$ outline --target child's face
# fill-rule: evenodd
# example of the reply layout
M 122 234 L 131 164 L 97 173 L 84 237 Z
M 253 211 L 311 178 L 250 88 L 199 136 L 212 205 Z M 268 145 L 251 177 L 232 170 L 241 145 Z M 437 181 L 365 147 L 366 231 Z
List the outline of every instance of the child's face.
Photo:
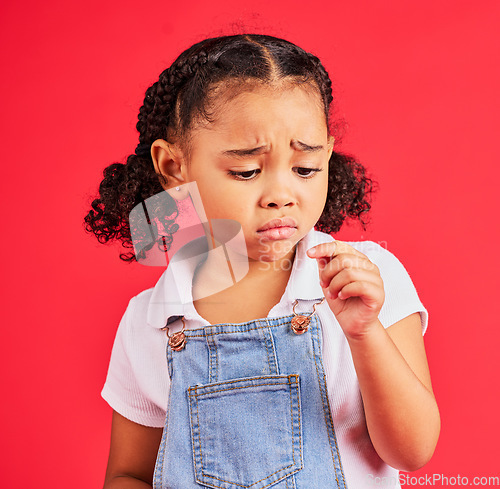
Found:
M 329 138 L 324 114 L 319 95 L 309 87 L 294 87 L 279 91 L 262 86 L 254 91 L 241 93 L 226 103 L 219 105 L 212 122 L 195 128 L 191 134 L 191 155 L 188 163 L 182 162 L 181 172 L 186 182 L 196 181 L 207 217 L 237 220 L 242 227 L 250 260 L 273 261 L 282 259 L 292 255 L 296 244 L 315 224 L 321 215 L 326 201 L 328 184 L 328 163 L 332 150 L 333 140 Z M 288 227 L 278 231 L 258 231 L 270 220 L 289 217 L 295 221 L 297 227 Z

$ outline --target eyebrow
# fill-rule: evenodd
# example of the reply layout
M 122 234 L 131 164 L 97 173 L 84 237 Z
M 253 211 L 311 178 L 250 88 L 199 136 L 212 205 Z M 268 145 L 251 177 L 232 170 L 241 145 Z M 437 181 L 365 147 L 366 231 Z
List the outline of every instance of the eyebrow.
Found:
M 238 149 L 226 150 L 222 152 L 222 156 L 232 156 L 241 157 L 259 155 L 269 151 L 269 145 L 264 145 L 266 146 L 261 146 L 253 148 Z
M 291 142 L 291 146 L 296 150 L 309 153 L 318 152 L 324 149 L 324 145 L 318 145 L 312 146 L 298 140 L 292 140 Z
M 222 152 L 223 157 L 224 156 L 242 157 L 259 155 L 269 151 L 271 145 L 258 146 L 260 147 L 226 150 Z M 293 139 L 290 145 L 294 150 L 303 152 L 307 153 L 311 153 L 318 152 L 324 149 L 324 145 L 309 145 L 301 141 Z

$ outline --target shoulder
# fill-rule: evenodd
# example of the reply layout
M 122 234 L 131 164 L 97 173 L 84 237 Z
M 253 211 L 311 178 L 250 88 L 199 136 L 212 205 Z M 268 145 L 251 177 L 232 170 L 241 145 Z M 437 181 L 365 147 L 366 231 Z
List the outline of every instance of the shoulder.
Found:
M 125 320 L 127 326 L 134 325 L 141 316 L 146 317 L 148 308 L 154 288 L 151 288 L 144 290 L 132 297 L 130 299 L 125 310 L 124 315 L 122 321 Z
M 365 255 L 374 263 L 378 266 L 381 272 L 389 273 L 400 272 L 405 269 L 400 260 L 390 251 L 386 247 L 386 242 L 379 243 L 372 241 L 346 241 L 346 243 Z
M 149 305 L 155 288 L 151 287 L 142 291 L 130 299 L 128 307 L 132 310 L 134 315 L 140 314 L 147 311 Z
M 163 425 L 169 386 L 169 381 L 165 358 L 166 340 L 165 333 L 159 329 L 151 327 L 147 321 L 147 312 L 152 289 L 147 289 L 134 296 L 130 299 L 117 330 L 112 350 L 106 381 L 101 394 L 111 407 L 123 416 L 139 424 L 147 426 L 159 427 Z
M 415 312 L 420 312 L 423 334 L 426 331 L 428 322 L 428 312 L 421 302 L 414 283 L 408 271 L 400 260 L 390 251 L 386 247 L 386 242 L 378 243 L 371 241 L 345 242 L 365 255 L 377 266 L 384 284 L 385 298 L 385 302 L 379 315 L 379 319 L 385 327 L 389 326 Z
M 385 283 L 385 279 L 393 281 L 400 281 L 409 279 L 409 275 L 406 269 L 399 259 L 390 251 L 386 247 L 384 241 L 382 245 L 373 241 L 346 241 L 346 243 L 362 253 L 379 268 L 380 273 Z
M 123 338 L 124 344 L 127 349 L 133 350 L 137 350 L 140 346 L 148 348 L 150 342 L 155 342 L 163 332 L 157 328 L 152 327 L 148 322 L 148 314 L 150 307 L 151 299 L 154 291 L 154 287 L 142 291 L 134 296 L 130 299 L 122 318 L 119 328 L 119 333 Z

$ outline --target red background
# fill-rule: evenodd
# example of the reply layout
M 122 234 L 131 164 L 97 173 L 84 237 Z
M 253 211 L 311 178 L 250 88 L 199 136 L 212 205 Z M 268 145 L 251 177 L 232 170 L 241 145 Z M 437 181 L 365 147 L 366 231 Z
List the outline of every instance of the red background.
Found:
M 134 124 L 146 89 L 182 50 L 204 37 L 247 30 L 286 37 L 321 57 L 334 80 L 339 114 L 349 122 L 342 148 L 357 155 L 379 182 L 369 230 L 348 226 L 337 237 L 346 240 L 370 239 L 384 244 L 405 264 L 431 317 L 425 339 L 435 392 L 442 414 L 442 433 L 433 460 L 415 475 L 440 474 L 447 476 L 499 476 L 499 361 L 498 277 L 498 171 L 499 1 L 381 1 L 250 1 L 243 5 L 226 0 L 177 2 L 91 1 L 76 3 L 64 1 L 18 2 L 7 0 L 0 6 L 2 163 L 1 171 L 3 255 L 1 363 L 2 375 L 0 485 L 4 488 L 86 488 L 102 486 L 108 450 L 111 408 L 100 398 L 116 328 L 131 296 L 154 285 L 163 270 L 119 261 L 119 246 L 103 246 L 83 231 L 82 222 L 106 165 L 125 159 L 138 142 Z

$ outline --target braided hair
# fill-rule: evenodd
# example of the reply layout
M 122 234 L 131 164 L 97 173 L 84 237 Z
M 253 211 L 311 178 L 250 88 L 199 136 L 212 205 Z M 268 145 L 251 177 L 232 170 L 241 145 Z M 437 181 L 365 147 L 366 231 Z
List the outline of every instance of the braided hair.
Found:
M 165 177 L 156 174 L 151 157 L 151 145 L 155 140 L 176 138 L 185 145 L 183 149 L 189 154 L 189 131 L 197 120 L 211 121 L 210 109 L 217 95 L 216 89 L 223 81 L 226 88 L 237 92 L 242 90 L 242 82 L 272 83 L 278 80 L 285 80 L 297 84 L 306 84 L 320 94 L 330 135 L 335 131 L 331 120 L 332 82 L 320 59 L 290 42 L 267 35 L 242 34 L 207 39 L 195 44 L 186 50 L 166 69 L 161 73 L 157 82 L 147 89 L 136 127 L 139 133 L 139 142 L 134 153 L 128 156 L 126 164 L 114 163 L 105 168 L 98 196 L 91 204 L 92 208 L 84 218 L 85 230 L 94 234 L 102 244 L 115 239 L 121 241 L 124 248 L 133 248 L 128 218 L 132 208 L 163 190 L 160 179 Z M 329 163 L 328 195 L 323 212 L 314 228 L 327 233 L 336 233 L 347 218 L 359 220 L 365 230 L 367 222 L 366 216 L 371 207 L 368 200 L 375 184 L 366 174 L 365 168 L 351 155 L 333 151 Z M 167 249 L 177 228 L 174 220 L 178 214 L 175 200 L 166 195 L 166 208 L 159 214 L 165 216 L 162 225 L 167 233 L 166 241 Z M 120 253 L 120 259 L 129 262 L 136 261 L 135 252 Z

